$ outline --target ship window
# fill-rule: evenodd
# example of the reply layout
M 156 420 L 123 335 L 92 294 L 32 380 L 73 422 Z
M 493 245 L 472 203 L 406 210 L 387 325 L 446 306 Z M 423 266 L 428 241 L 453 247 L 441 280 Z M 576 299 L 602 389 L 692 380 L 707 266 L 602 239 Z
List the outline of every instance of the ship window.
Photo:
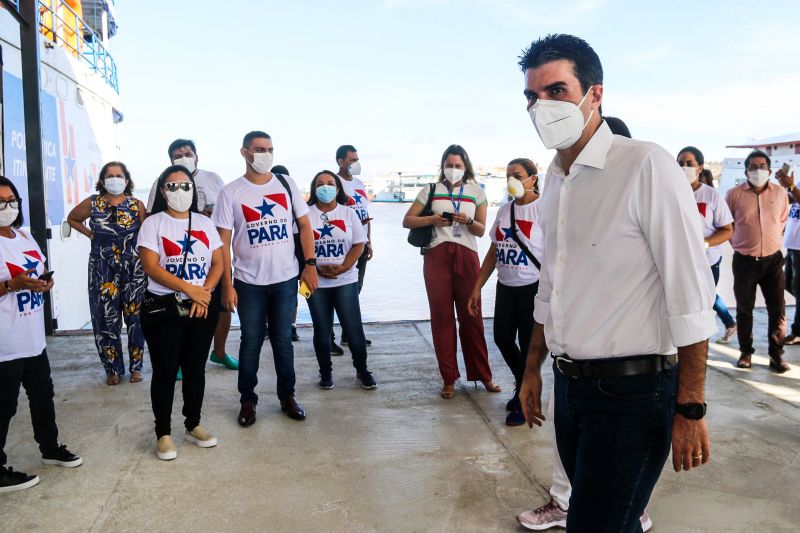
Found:
M 82 89 L 79 86 L 76 91 L 76 103 L 79 107 L 83 107 L 84 103 L 83 93 Z

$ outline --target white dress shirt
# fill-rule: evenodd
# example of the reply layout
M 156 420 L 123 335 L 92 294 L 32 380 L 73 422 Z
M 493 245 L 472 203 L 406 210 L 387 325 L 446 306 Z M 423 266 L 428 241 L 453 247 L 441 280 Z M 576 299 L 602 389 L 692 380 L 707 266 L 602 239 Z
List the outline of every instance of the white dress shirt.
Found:
M 701 224 L 691 187 L 672 156 L 655 144 L 613 135 L 604 122 L 579 155 L 566 177 L 557 154 L 548 169 L 540 205 L 541 224 L 545 234 L 545 251 L 534 315 L 535 321 L 544 325 L 546 342 L 551 352 L 579 359 L 611 358 L 638 355 L 675 353 L 676 348 L 705 340 L 716 331 L 715 313 L 712 309 L 715 296 L 713 279 L 706 259 Z

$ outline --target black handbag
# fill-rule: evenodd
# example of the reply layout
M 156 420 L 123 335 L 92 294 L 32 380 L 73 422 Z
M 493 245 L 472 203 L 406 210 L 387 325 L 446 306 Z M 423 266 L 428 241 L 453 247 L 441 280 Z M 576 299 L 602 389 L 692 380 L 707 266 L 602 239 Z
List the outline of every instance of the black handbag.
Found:
M 189 317 L 192 303 L 192 300 L 182 300 L 180 291 L 164 295 L 157 295 L 147 292 L 142 304 L 142 316 L 149 319 L 164 318 Z M 184 251 L 181 269 L 179 272 L 185 272 L 188 252 L 188 246 Z M 192 219 L 190 210 L 189 215 L 189 235 L 191 236 Z
M 298 232 L 293 234 L 295 253 L 298 263 L 298 269 L 299 267 L 298 275 L 303 271 L 305 264 L 305 259 L 299 232 L 299 227 Z M 293 224 L 296 227 L 297 218 L 295 212 L 292 192 L 284 176 L 280 174 L 273 174 L 280 182 L 287 191 L 292 210 Z
M 535 265 L 538 270 L 541 270 L 541 264 L 519 238 L 517 235 L 516 221 L 515 216 L 515 204 L 512 199 L 512 203 L 510 211 L 510 224 L 513 231 L 512 238 L 519 247 L 525 254 L 531 262 Z
M 408 243 L 413 246 L 421 248 L 420 253 L 424 253 L 424 248 L 430 244 L 433 238 L 434 227 L 431 225 L 410 229 L 407 239 Z M 429 195 L 426 203 L 422 211 L 419 216 L 429 216 L 433 214 L 431 208 L 436 184 L 434 183 L 429 184 Z

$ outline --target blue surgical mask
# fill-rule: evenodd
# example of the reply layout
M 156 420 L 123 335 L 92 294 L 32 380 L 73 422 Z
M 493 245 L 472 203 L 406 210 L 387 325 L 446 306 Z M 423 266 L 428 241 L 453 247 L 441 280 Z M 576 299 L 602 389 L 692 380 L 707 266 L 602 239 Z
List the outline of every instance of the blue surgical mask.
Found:
M 337 190 L 335 186 L 331 185 L 322 185 L 316 188 L 317 198 L 323 203 L 328 203 L 332 201 L 336 198 L 337 194 Z

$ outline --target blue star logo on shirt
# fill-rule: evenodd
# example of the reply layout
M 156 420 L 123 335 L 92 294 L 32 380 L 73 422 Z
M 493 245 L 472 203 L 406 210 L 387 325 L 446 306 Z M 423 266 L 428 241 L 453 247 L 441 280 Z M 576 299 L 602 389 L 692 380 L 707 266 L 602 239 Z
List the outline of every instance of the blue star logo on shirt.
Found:
M 195 240 L 190 239 L 188 233 L 183 240 L 176 241 L 182 246 L 182 252 L 194 253 L 192 246 L 197 242 L 196 238 Z
M 33 260 L 29 258 L 27 258 L 27 262 L 23 264 L 23 267 L 27 270 L 35 269 L 38 266 L 39 262 Z M 35 274 L 35 270 L 31 274 L 30 272 L 29 277 L 33 277 Z
M 262 201 L 262 205 L 257 207 L 261 214 L 262 219 L 265 215 L 274 216 L 272 211 L 276 204 L 270 204 L 264 199 Z
M 501 228 L 504 233 L 504 240 L 511 239 L 513 239 L 514 235 L 514 231 L 513 229 L 509 227 L 510 228 Z
M 352 197 L 356 203 L 360 204 L 361 202 L 362 196 L 360 195 L 356 192 L 355 191 Z
M 332 237 L 332 233 L 333 227 L 332 225 L 323 225 L 323 227 L 316 230 L 320 232 L 320 238 L 327 237 L 325 236 Z

